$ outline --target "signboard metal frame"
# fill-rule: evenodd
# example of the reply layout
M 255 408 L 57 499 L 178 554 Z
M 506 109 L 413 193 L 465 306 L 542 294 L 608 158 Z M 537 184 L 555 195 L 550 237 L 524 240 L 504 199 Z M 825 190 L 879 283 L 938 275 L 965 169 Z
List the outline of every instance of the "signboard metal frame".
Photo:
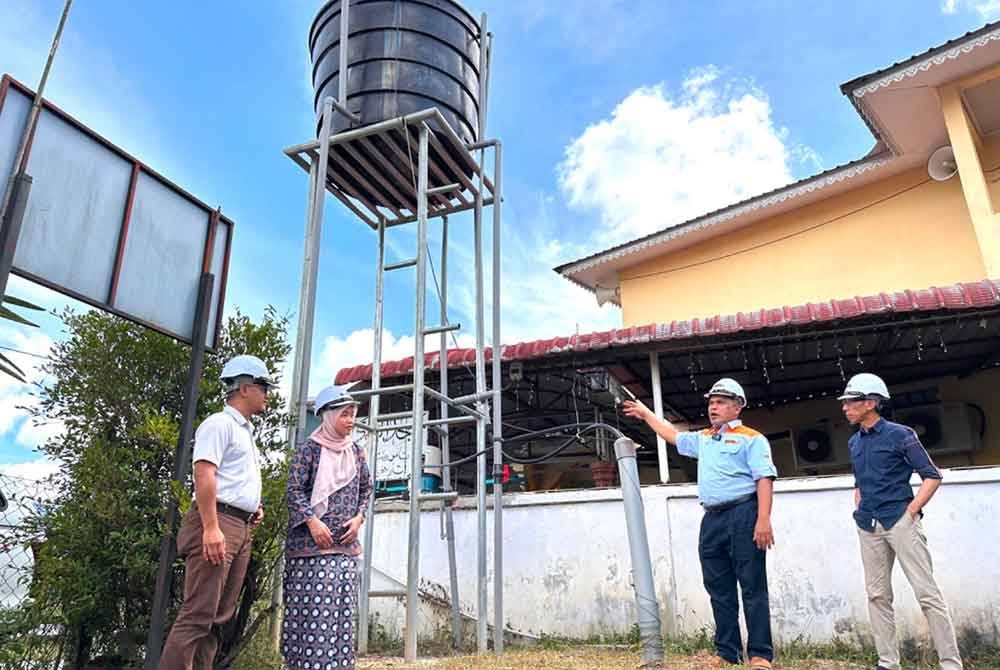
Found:
M 74 299 L 189 344 L 192 338 L 131 313 L 116 306 L 126 246 L 130 230 L 137 185 L 143 174 L 160 183 L 174 193 L 206 213 L 206 229 L 200 274 L 211 272 L 217 232 L 220 223 L 226 226 L 226 240 L 218 292 L 215 305 L 215 323 L 207 347 L 214 351 L 220 336 L 234 229 L 233 221 L 185 190 L 45 99 L 42 104 L 43 113 L 48 112 L 133 166 L 119 231 L 114 265 L 105 300 L 100 300 L 18 267 L 15 262 L 12 272 L 17 275 Z M 32 99 L 35 94 L 32 90 L 9 75 L 5 74 L 0 79 L 0 114 L 11 89 Z M 25 158 L 27 165 L 37 125 L 28 139 Z M 197 283 L 199 276 L 192 280 Z

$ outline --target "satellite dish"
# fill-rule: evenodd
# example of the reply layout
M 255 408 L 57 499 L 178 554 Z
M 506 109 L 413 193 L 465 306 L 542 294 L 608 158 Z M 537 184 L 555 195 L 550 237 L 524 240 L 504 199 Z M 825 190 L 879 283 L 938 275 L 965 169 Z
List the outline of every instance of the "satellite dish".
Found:
M 608 288 L 600 286 L 595 287 L 595 295 L 599 308 L 609 302 L 615 301 L 620 296 L 620 290 L 618 287 Z
M 954 152 L 950 146 L 946 145 L 935 150 L 930 157 L 928 161 L 927 168 L 928 175 L 936 181 L 941 182 L 947 181 L 957 173 L 957 164 L 955 160 Z

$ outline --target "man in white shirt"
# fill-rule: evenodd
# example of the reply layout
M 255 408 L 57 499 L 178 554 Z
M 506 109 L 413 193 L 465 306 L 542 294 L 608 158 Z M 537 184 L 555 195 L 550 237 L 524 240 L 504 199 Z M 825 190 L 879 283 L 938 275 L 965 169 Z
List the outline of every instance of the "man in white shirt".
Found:
M 250 417 L 265 411 L 268 391 L 275 385 L 266 366 L 257 356 L 240 355 L 226 363 L 220 376 L 229 389 L 224 409 L 206 418 L 196 432 L 193 453 L 195 493 L 195 504 L 183 520 L 177 539 L 178 554 L 186 558 L 184 600 L 161 655 L 160 670 L 185 670 L 211 668 L 218 644 L 213 628 L 230 620 L 234 614 L 251 553 L 251 531 L 262 521 L 260 455 L 254 440 Z

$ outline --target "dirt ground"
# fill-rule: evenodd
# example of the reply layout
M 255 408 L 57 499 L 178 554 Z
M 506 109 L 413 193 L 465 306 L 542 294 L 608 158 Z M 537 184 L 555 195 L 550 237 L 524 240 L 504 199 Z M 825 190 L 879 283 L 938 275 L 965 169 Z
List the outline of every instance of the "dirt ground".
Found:
M 399 658 L 383 656 L 365 658 L 359 661 L 358 670 L 529 670 L 541 669 L 550 670 L 592 670 L 635 669 L 640 667 L 641 656 L 640 652 L 619 649 L 590 647 L 582 648 L 550 650 L 535 649 L 511 651 L 502 657 L 459 657 L 420 660 L 413 664 L 408 664 Z M 777 662 L 774 667 L 780 670 L 868 670 L 868 666 L 841 662 L 817 660 Z M 662 667 L 667 670 L 696 670 L 708 668 L 709 657 L 703 653 L 695 656 L 673 656 L 667 659 Z

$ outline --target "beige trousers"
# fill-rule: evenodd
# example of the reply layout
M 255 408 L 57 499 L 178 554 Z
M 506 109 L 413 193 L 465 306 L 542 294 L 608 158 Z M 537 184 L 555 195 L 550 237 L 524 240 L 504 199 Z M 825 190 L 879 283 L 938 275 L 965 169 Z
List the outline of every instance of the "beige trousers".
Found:
M 932 561 L 921 521 L 905 513 L 889 531 L 877 522 L 873 532 L 858 530 L 868 598 L 870 618 L 880 667 L 889 670 L 900 670 L 900 659 L 893 607 L 892 570 L 897 557 L 926 618 L 942 670 L 959 670 L 963 669 L 953 624 L 946 604 L 933 575 Z
M 212 627 L 222 625 L 233 617 L 250 558 L 251 550 L 250 528 L 246 523 L 225 514 L 218 514 L 219 525 L 225 537 L 226 552 L 224 562 L 216 567 L 204 559 L 202 553 L 203 526 L 198 512 L 192 509 L 183 519 L 177 540 L 178 554 L 185 557 L 186 565 L 183 602 L 163 650 L 159 665 L 160 670 L 210 670 L 215 656 L 218 642 Z

